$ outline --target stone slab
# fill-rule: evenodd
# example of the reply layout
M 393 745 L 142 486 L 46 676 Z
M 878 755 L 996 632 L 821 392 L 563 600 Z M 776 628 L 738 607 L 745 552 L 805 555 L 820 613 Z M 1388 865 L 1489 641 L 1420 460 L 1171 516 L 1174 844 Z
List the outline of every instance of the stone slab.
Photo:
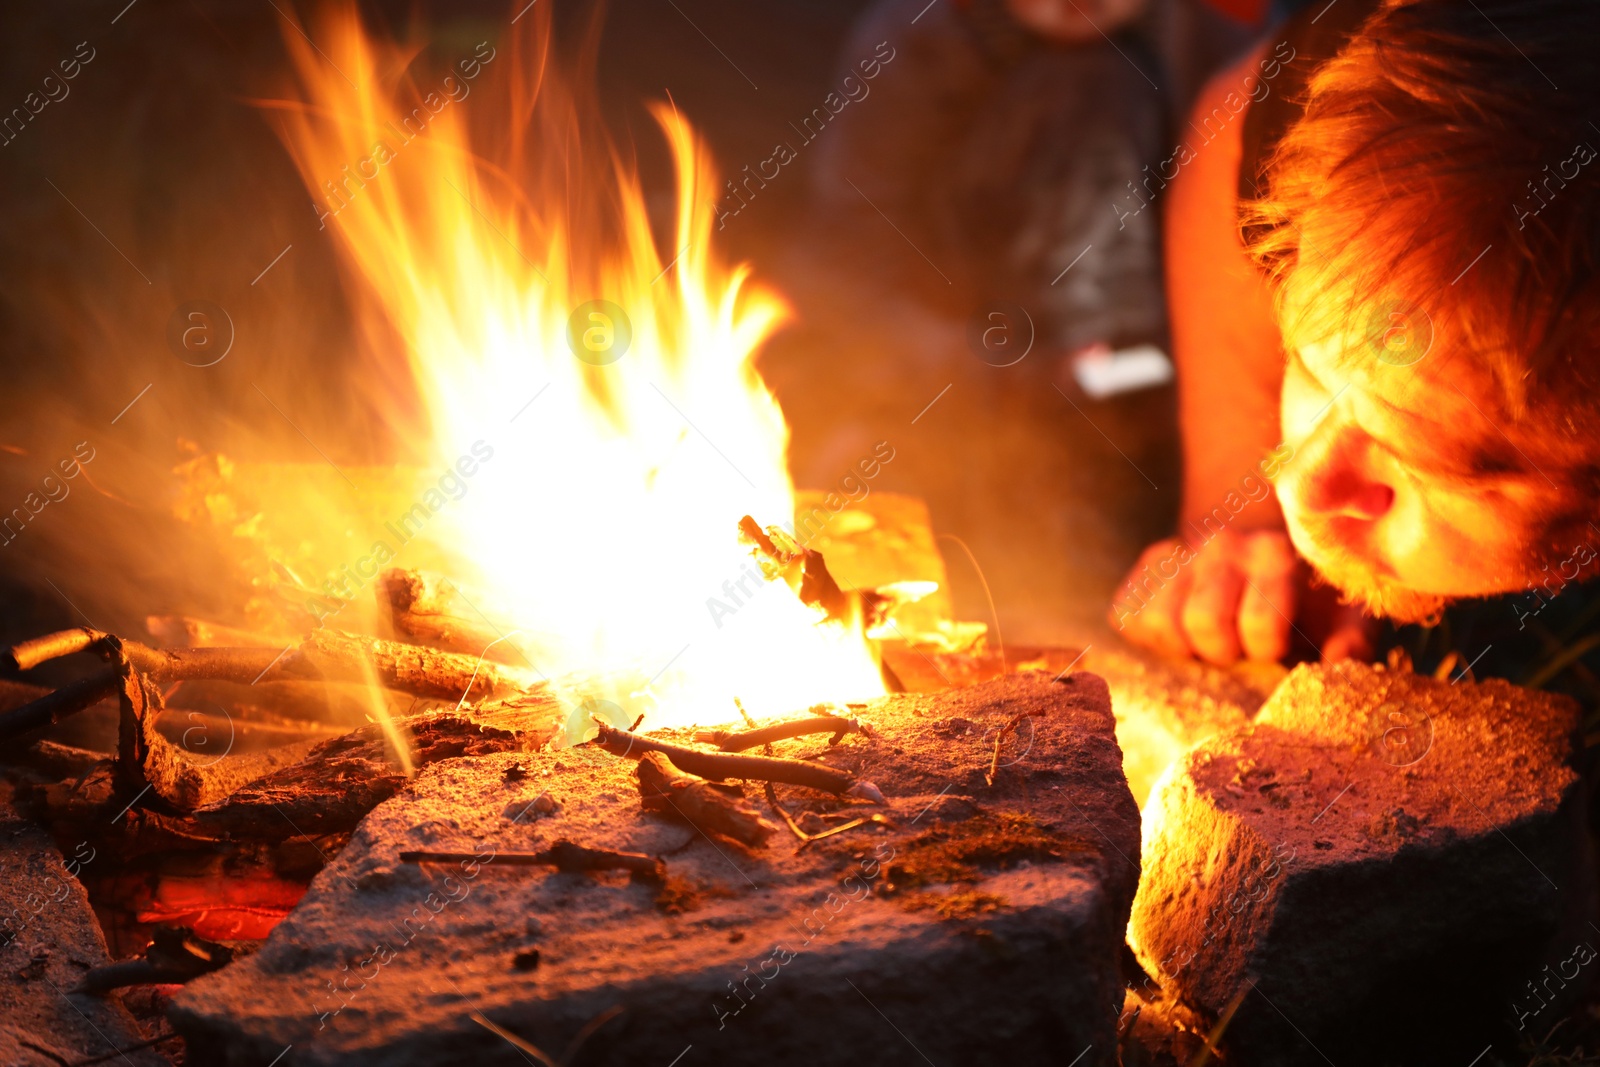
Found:
M 97 860 L 93 847 L 86 843 L 72 849 L 66 858 L 46 832 L 12 808 L 8 789 L 0 786 L 0 1020 L 0 1063 L 26 1065 L 53 1064 L 95 1057 L 127 1049 L 146 1038 L 116 997 L 100 998 L 71 992 L 90 968 L 110 963 L 104 938 L 77 873 Z M 114 1058 L 135 1067 L 152 1067 L 170 1062 L 157 1052 L 134 1050 Z
M 1514 1041 L 1521 988 L 1551 956 L 1566 958 L 1575 942 L 1600 943 L 1592 919 L 1595 879 L 1584 784 L 1574 768 L 1577 707 L 1567 699 L 1494 681 L 1456 684 L 1360 664 L 1298 666 L 1269 699 L 1253 724 L 1197 745 L 1157 785 L 1144 811 L 1145 870 L 1128 933 L 1139 960 L 1166 992 L 1215 1019 L 1236 997 L 1244 996 L 1227 1030 L 1228 1048 L 1251 1064 L 1347 1063 L 1465 1063 L 1492 1041 Z
M 1118 957 L 1138 874 L 1138 813 L 1124 781 L 1106 687 L 1097 676 L 1027 673 L 938 696 L 901 694 L 853 711 L 878 727 L 878 738 L 801 738 L 778 745 L 777 755 L 816 756 L 878 785 L 886 803 L 840 802 L 780 786 L 783 799 L 813 831 L 860 815 L 887 814 L 894 826 L 865 825 L 798 849 L 789 831 L 754 851 L 640 811 L 632 764 L 590 748 L 466 757 L 429 766 L 410 786 L 375 810 L 258 954 L 186 986 L 170 1016 L 202 1063 L 303 1065 L 524 1064 L 524 1054 L 470 1019 L 475 1011 L 558 1058 L 587 1024 L 621 1008 L 583 1043 L 582 1064 L 817 1064 L 869 1056 L 877 1064 L 1074 1061 L 1081 1067 L 1115 1063 L 1115 1021 L 1123 999 Z M 617 875 L 585 875 L 494 862 L 502 852 L 544 848 L 563 838 L 587 845 L 664 855 L 670 877 L 666 893 Z M 483 862 L 424 867 L 397 861 L 403 849 L 479 851 Z M 984 784 L 997 728 L 1032 710 L 1007 742 L 993 789 Z

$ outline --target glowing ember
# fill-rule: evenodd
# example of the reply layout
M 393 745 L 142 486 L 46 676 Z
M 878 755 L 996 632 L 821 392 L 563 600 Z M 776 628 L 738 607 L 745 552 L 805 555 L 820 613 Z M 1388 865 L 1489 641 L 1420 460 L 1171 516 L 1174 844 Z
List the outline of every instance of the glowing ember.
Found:
M 780 584 L 761 581 L 737 531 L 740 516 L 785 523 L 795 514 L 783 414 L 754 367 L 755 352 L 786 314 L 779 298 L 713 258 L 710 239 L 715 183 L 708 153 L 673 107 L 653 108 L 676 162 L 677 197 L 671 237 L 658 246 L 637 173 L 596 131 L 600 127 L 550 53 L 550 27 L 540 7 L 516 41 L 465 52 L 432 84 L 408 72 L 414 53 L 369 37 L 352 9 L 337 13 L 308 32 L 287 34 L 302 99 L 280 105 L 285 140 L 344 254 L 367 354 L 379 370 L 373 390 L 394 396 L 389 417 L 418 443 L 417 465 L 459 472 L 460 498 L 429 518 L 425 538 L 443 551 L 452 575 L 489 598 L 474 603 L 569 699 L 611 699 L 654 725 L 732 718 L 735 696 L 754 712 L 767 713 L 883 692 L 873 653 L 856 626 L 828 623 Z M 736 611 L 707 610 L 713 596 Z

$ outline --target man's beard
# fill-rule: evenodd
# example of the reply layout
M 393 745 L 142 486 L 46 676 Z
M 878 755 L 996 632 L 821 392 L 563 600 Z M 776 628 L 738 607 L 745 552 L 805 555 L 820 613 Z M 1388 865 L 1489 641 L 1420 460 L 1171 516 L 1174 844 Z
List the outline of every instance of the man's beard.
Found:
M 1314 565 L 1318 578 L 1339 589 L 1342 602 L 1359 606 L 1367 616 L 1386 618 L 1398 624 L 1420 623 L 1435 624 L 1451 600 L 1446 597 L 1410 589 L 1374 573 L 1365 562 L 1342 559 L 1332 565 Z
M 1303 521 L 1300 538 L 1293 538 L 1294 530 L 1291 524 L 1291 536 L 1301 554 L 1312 566 L 1319 580 L 1338 589 L 1343 602 L 1358 606 L 1369 616 L 1388 619 L 1398 624 L 1436 622 L 1453 598 L 1409 588 L 1381 574 L 1371 562 L 1339 544 L 1329 530 L 1319 536 L 1317 520 Z M 1305 551 L 1309 547 L 1314 549 L 1314 555 Z M 1309 545 L 1300 544 L 1303 538 Z

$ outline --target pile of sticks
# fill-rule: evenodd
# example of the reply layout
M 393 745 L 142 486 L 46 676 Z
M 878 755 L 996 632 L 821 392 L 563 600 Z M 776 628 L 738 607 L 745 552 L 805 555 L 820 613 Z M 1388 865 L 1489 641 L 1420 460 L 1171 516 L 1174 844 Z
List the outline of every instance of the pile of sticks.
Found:
M 244 841 L 281 848 L 308 841 L 318 849 L 354 829 L 366 813 L 400 789 L 415 768 L 446 758 L 543 746 L 562 711 L 547 683 L 528 670 L 480 655 L 325 629 L 281 646 L 155 648 L 109 633 L 81 626 L 29 640 L 0 652 L 0 670 L 23 672 L 64 657 L 87 652 L 105 664 L 0 716 L 0 741 L 22 741 L 107 699 L 117 704 L 118 741 L 115 754 L 81 751 L 42 740 L 26 747 L 20 760 L 64 782 L 41 791 L 52 822 L 101 823 L 115 809 L 123 833 L 143 840 L 121 842 L 118 851 L 155 852 L 165 847 L 200 848 Z M 876 797 L 875 788 L 823 763 L 772 756 L 773 742 L 810 735 L 869 734 L 867 726 L 844 716 L 814 715 L 782 723 L 697 736 L 706 746 L 672 743 L 601 723 L 592 745 L 619 757 L 637 759 L 642 808 L 753 848 L 764 846 L 774 828 L 729 780 L 763 782 L 771 806 L 805 844 L 810 838 L 777 802 L 773 782 L 811 789 L 836 797 Z M 230 756 L 214 748 L 201 759 L 157 729 L 173 689 L 196 682 L 238 688 L 240 692 L 339 683 L 373 686 L 433 703 L 432 709 L 366 725 L 348 733 Z M 409 572 L 390 572 L 382 584 L 382 597 L 395 608 L 395 629 L 431 641 L 482 639 L 445 622 L 449 589 Z M 763 746 L 767 755 L 745 754 Z

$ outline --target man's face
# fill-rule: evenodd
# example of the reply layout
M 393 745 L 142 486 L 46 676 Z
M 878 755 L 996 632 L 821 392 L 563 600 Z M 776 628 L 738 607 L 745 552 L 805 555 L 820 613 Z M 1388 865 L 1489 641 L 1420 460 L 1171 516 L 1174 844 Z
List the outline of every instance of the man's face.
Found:
M 1298 551 L 1328 580 L 1373 612 L 1405 622 L 1426 620 L 1452 599 L 1524 589 L 1541 573 L 1539 564 L 1562 557 L 1559 545 L 1545 543 L 1545 517 L 1558 511 L 1566 498 L 1545 475 L 1560 480 L 1549 451 L 1499 413 L 1488 382 L 1476 369 L 1419 346 L 1432 339 L 1428 325 L 1397 321 L 1410 335 L 1354 329 L 1349 336 L 1309 343 L 1289 351 L 1281 402 L 1283 436 L 1295 452 L 1275 480 L 1288 531 Z

